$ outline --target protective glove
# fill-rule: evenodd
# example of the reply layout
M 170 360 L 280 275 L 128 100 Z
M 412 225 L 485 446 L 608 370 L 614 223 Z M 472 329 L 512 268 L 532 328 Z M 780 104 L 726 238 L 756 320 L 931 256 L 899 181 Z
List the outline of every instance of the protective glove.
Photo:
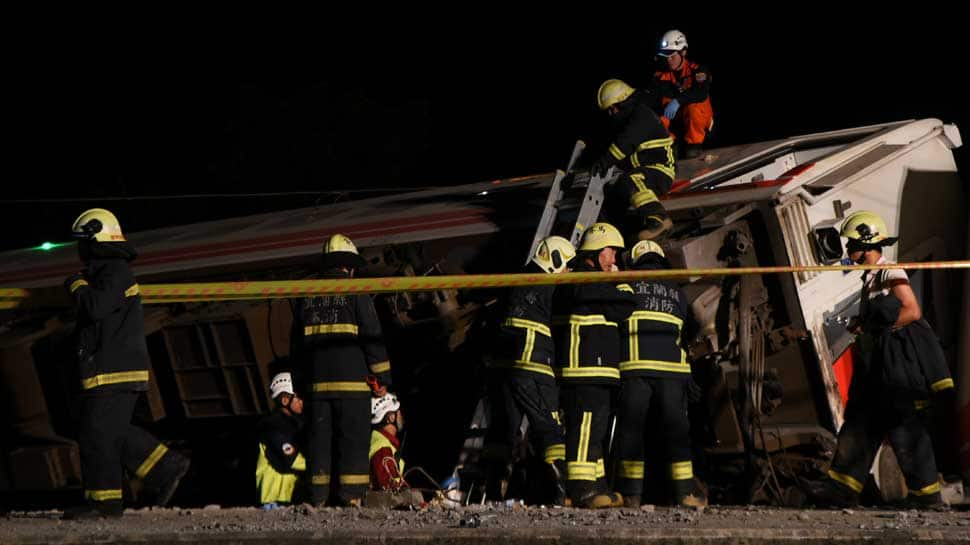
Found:
M 69 294 L 74 294 L 71 290 L 72 285 L 79 280 L 84 280 L 84 276 L 82 272 L 78 272 L 71 275 L 66 278 L 63 285 L 65 289 Z
M 611 165 L 609 160 L 606 156 L 602 156 L 593 163 L 590 170 L 591 176 L 604 176 L 609 169 Z
M 669 120 L 673 120 L 677 113 L 679 109 L 680 105 L 678 99 L 672 99 L 665 107 L 663 116 Z

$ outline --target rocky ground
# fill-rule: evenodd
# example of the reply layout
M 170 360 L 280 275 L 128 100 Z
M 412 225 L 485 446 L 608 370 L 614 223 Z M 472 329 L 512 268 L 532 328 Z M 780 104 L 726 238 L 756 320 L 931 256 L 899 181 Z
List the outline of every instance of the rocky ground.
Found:
M 273 541 L 273 545 L 293 543 L 461 543 L 505 541 L 511 543 L 771 543 L 788 540 L 849 543 L 859 542 L 902 543 L 907 542 L 970 543 L 970 511 L 958 510 L 939 512 L 869 510 L 792 510 L 757 507 L 710 507 L 701 511 L 648 506 L 640 508 L 593 511 L 564 508 L 519 507 L 509 508 L 504 505 L 474 506 L 451 510 L 436 507 L 414 512 L 367 509 L 317 509 L 304 505 L 265 512 L 255 508 L 149 509 L 127 511 L 121 519 L 76 522 L 59 520 L 59 511 L 13 512 L 0 519 L 0 544 L 74 543 L 187 543 L 202 541 L 225 544 Z

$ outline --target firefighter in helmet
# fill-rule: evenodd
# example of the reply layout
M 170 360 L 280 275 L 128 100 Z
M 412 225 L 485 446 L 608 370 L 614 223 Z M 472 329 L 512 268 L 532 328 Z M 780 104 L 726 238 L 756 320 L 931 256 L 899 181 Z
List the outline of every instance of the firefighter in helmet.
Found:
M 371 296 L 362 294 L 350 295 L 331 295 L 303 298 L 294 304 L 294 327 L 291 337 L 291 351 L 309 375 L 306 396 L 309 406 L 307 460 L 309 465 L 311 500 L 318 505 L 328 504 L 342 506 L 359 505 L 369 484 L 368 457 L 372 390 L 367 381 L 368 375 L 375 375 L 383 386 L 390 385 L 390 366 L 380 324 Z M 352 241 L 344 235 L 335 234 L 325 242 L 322 259 L 322 277 L 331 279 L 351 278 L 364 263 Z
M 559 394 L 554 373 L 555 351 L 551 329 L 552 307 L 556 286 L 518 286 L 510 291 L 506 312 L 498 336 L 491 375 L 497 390 L 492 412 L 495 432 L 489 434 L 486 455 L 493 467 L 499 468 L 500 475 L 492 478 L 508 479 L 513 447 L 520 442 L 520 426 L 524 416 L 529 422 L 529 439 L 534 451 L 547 465 L 550 486 L 541 502 L 561 505 L 565 499 L 565 450 L 563 429 L 559 419 Z M 566 272 L 577 252 L 568 240 L 559 236 L 550 236 L 541 241 L 524 272 L 558 274 Z
M 621 360 L 619 324 L 630 316 L 635 304 L 631 287 L 602 282 L 567 286 L 557 302 L 563 305 L 561 320 L 555 320 L 558 345 L 556 350 L 557 374 L 560 378 L 561 402 L 565 420 L 566 491 L 573 506 L 591 508 L 620 507 L 624 503 L 621 495 L 608 491 L 604 460 L 606 443 L 613 411 L 612 399 L 620 378 L 618 365 Z M 624 248 L 624 239 L 615 227 L 606 223 L 596 223 L 585 231 L 576 259 L 575 272 L 615 271 L 618 252 Z
M 256 470 L 256 482 L 260 497 L 259 502 L 266 510 L 275 508 L 280 504 L 290 504 L 299 499 L 303 489 L 306 462 L 300 443 L 303 426 L 302 416 L 303 410 L 303 400 L 296 392 L 290 372 L 280 372 L 273 377 L 270 384 L 270 393 L 276 407 L 273 412 L 258 423 L 257 430 L 259 445 Z
M 918 412 L 937 396 L 953 389 L 954 385 L 938 340 L 925 319 L 905 271 L 901 269 L 868 270 L 862 275 L 859 315 L 849 323 L 850 330 L 856 334 L 854 366 L 843 425 L 839 431 L 837 449 L 825 480 L 805 482 L 807 494 L 819 505 L 851 506 L 856 504 L 880 444 L 887 437 L 895 453 L 909 492 L 905 502 L 912 507 L 936 507 L 942 505 L 941 490 L 931 439 Z M 859 265 L 880 265 L 890 263 L 883 255 L 883 248 L 893 245 L 898 239 L 889 235 L 886 223 L 877 213 L 860 211 L 850 215 L 842 224 L 841 235 L 848 239 L 847 250 L 849 259 Z
M 675 173 L 674 168 L 673 140 L 650 106 L 649 94 L 636 90 L 623 81 L 616 79 L 609 79 L 600 86 L 598 93 L 598 107 L 609 115 L 614 132 L 613 140 L 606 151 L 593 164 L 590 172 L 594 175 L 605 175 L 611 167 L 616 166 L 620 171 L 620 176 L 613 185 L 606 202 L 606 212 L 614 222 L 625 221 L 627 207 L 633 207 L 637 216 L 634 231 L 640 239 L 655 239 L 672 227 L 672 221 L 658 198 L 670 191 Z
M 127 240 L 116 217 L 108 210 L 97 208 L 84 211 L 71 227 L 84 268 L 67 278 L 63 285 L 74 301 L 77 312 L 75 331 L 81 388 L 79 443 L 86 504 L 65 511 L 65 518 L 120 517 L 123 511 L 123 470 L 142 481 L 157 505 L 167 505 L 189 467 L 188 459 L 167 447 L 143 429 L 130 423 L 138 396 L 148 390 L 149 363 L 140 290 L 129 265 L 138 254 Z

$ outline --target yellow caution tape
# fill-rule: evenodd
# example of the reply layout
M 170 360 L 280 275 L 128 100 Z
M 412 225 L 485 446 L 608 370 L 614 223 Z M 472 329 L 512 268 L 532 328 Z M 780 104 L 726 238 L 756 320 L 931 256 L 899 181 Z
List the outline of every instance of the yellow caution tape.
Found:
M 338 294 L 368 294 L 431 291 L 445 289 L 467 289 L 500 288 L 533 285 L 554 285 L 605 282 L 615 283 L 646 279 L 676 279 L 699 277 L 814 272 L 879 270 L 884 269 L 957 269 L 970 268 L 970 260 L 955 261 L 862 265 L 786 266 L 693 269 L 641 270 L 610 272 L 574 272 L 563 274 L 485 274 L 306 280 L 164 284 L 149 284 L 140 286 L 142 301 L 147 304 L 186 302 L 275 299 Z M 61 307 L 70 304 L 67 295 L 59 288 L 24 289 L 20 288 L 0 288 L 0 309 L 35 307 Z

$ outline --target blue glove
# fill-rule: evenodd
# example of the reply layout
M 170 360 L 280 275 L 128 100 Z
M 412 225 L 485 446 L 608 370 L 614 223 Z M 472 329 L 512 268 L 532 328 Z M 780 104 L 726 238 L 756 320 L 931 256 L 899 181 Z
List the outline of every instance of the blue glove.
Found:
M 664 110 L 664 116 L 669 120 L 673 120 L 680 107 L 679 101 L 676 99 L 672 99 L 666 106 Z

